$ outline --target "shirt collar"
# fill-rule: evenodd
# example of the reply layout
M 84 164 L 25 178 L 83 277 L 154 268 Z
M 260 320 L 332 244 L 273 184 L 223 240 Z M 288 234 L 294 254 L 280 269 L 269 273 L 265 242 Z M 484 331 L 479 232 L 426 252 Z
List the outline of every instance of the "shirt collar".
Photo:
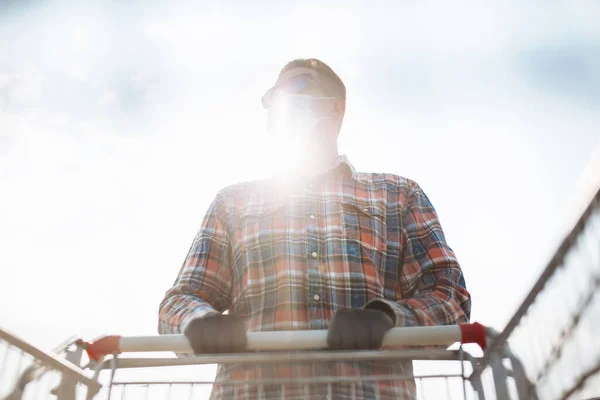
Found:
M 354 167 L 350 162 L 347 155 L 340 155 L 336 160 L 333 167 L 322 175 L 333 175 L 338 174 L 343 177 L 354 179 L 356 179 L 356 171 Z
M 339 155 L 332 166 L 324 172 L 313 176 L 305 176 L 294 174 L 289 175 L 283 179 L 289 182 L 287 183 L 294 183 L 327 180 L 334 178 L 345 178 L 356 179 L 357 172 L 354 167 L 350 162 L 347 155 Z

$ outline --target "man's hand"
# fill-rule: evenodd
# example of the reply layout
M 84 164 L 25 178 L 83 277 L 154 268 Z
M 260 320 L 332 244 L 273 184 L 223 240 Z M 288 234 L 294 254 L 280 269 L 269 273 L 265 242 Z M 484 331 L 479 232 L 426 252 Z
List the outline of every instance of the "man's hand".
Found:
M 394 323 L 390 317 L 384 311 L 369 309 L 353 309 L 351 310 L 343 310 L 337 311 L 330 325 L 328 332 L 327 341 L 329 349 L 337 350 L 380 349 L 385 334 L 394 327 Z
M 244 320 L 238 316 L 234 315 L 214 315 L 192 320 L 185 329 L 184 334 L 187 338 L 195 354 L 232 353 L 245 351 L 247 347 L 247 338 Z

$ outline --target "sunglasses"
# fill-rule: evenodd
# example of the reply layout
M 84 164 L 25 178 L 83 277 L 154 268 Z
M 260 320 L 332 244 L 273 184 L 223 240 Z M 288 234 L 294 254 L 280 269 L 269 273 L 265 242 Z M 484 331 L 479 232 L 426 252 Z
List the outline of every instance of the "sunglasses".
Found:
M 275 86 L 268 90 L 262 98 L 262 102 L 263 108 L 268 109 L 271 107 L 274 99 L 275 90 L 278 89 L 289 94 L 295 94 L 300 92 L 307 87 L 309 80 L 318 86 L 329 96 L 331 96 L 322 85 L 311 76 L 311 74 L 300 74 L 277 83 Z

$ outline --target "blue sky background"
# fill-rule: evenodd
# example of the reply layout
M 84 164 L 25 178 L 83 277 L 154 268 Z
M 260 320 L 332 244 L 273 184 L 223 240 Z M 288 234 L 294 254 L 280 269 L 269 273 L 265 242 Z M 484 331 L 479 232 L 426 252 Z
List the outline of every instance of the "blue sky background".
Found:
M 318 57 L 331 65 L 346 83 L 348 94 L 347 112 L 339 147 L 361 171 L 394 173 L 419 181 L 437 209 L 448 240 L 460 259 L 473 300 L 473 319 L 501 329 L 543 267 L 593 189 L 600 170 L 600 146 L 600 2 L 589 1 L 452 3 L 356 2 L 201 2 L 142 3 L 13 1 L 0 3 L 0 320 L 3 326 L 46 349 L 75 333 L 89 339 L 104 333 L 139 335 L 156 333 L 158 303 L 171 285 L 215 191 L 238 181 L 266 178 L 277 172 L 265 132 L 266 117 L 259 100 L 286 61 L 300 57 Z

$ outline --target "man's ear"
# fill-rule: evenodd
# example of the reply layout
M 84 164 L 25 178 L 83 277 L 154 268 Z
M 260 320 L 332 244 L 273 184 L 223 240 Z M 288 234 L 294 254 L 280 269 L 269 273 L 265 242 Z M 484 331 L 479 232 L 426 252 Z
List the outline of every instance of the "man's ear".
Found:
M 345 101 L 342 99 L 339 99 L 339 98 L 335 100 L 333 108 L 333 112 L 336 117 L 343 118 L 343 117 L 345 113 Z

